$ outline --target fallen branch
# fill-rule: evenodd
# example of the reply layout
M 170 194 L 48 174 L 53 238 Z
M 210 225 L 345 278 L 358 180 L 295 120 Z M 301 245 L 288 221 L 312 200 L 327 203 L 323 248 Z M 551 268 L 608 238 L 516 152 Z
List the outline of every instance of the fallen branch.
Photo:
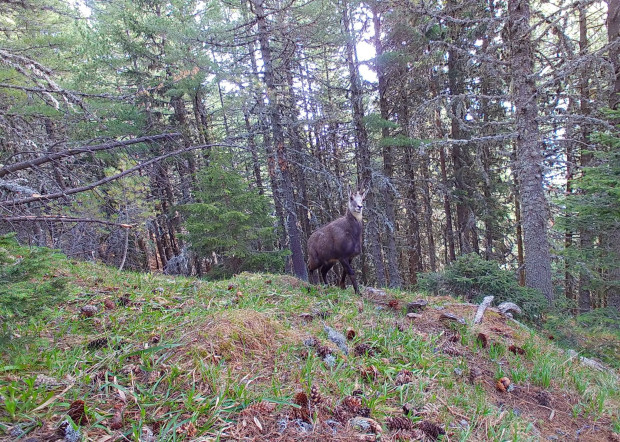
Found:
M 85 218 L 61 216 L 31 216 L 25 215 L 23 216 L 1 216 L 0 221 L 11 222 L 27 222 L 42 221 L 65 222 L 76 222 L 97 223 L 107 225 L 111 225 L 127 229 L 135 228 L 135 225 L 131 224 L 116 223 L 111 221 Z
M 474 324 L 478 324 L 482 322 L 483 316 L 485 311 L 489 306 L 493 300 L 495 296 L 486 296 L 481 303 L 478 308 L 473 321 Z
M 183 135 L 179 133 L 166 133 L 157 135 L 145 136 L 124 141 L 114 141 L 97 145 L 87 146 L 49 154 L 32 160 L 28 160 L 24 161 L 0 168 L 0 178 L 17 171 L 37 166 L 60 159 L 85 153 L 90 153 L 103 150 L 107 150 L 123 146 L 127 146 L 143 142 L 153 142 L 168 138 L 172 139 Z
M 516 314 L 522 314 L 522 311 L 520 307 L 515 304 L 511 302 L 503 302 L 496 308 L 505 316 L 512 317 L 512 313 L 509 312 L 513 312 Z

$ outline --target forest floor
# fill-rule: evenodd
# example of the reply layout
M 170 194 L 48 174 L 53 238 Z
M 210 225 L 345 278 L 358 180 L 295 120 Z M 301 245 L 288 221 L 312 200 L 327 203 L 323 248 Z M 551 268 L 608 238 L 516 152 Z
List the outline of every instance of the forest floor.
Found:
M 0 440 L 49 441 L 55 440 L 122 441 L 196 440 L 299 441 L 495 440 L 620 441 L 620 387 L 617 370 L 598 371 L 584 365 L 557 347 L 553 341 L 489 309 L 481 324 L 473 325 L 475 307 L 446 296 L 430 297 L 404 291 L 365 291 L 360 297 L 351 290 L 310 286 L 290 276 L 243 273 L 229 280 L 212 282 L 189 278 L 126 272 L 95 264 L 63 260 L 46 278 L 67 277 L 70 297 L 54 309 L 15 328 L 11 339 L 3 341 L 0 363 Z M 407 316 L 408 304 L 422 299 L 429 303 L 416 311 Z M 447 312 L 464 321 L 444 319 Z

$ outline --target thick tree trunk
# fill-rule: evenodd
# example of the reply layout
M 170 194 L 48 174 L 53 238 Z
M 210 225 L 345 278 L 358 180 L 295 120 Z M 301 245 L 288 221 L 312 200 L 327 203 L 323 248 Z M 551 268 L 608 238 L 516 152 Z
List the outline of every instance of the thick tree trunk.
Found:
M 553 299 L 553 290 L 551 272 L 551 259 L 549 242 L 547 236 L 548 209 L 543 187 L 543 157 L 537 118 L 538 114 L 537 95 L 534 73 L 534 49 L 531 39 L 530 16 L 530 6 L 528 0 L 509 0 L 508 4 L 511 59 L 511 67 L 517 136 L 516 144 L 517 152 L 515 165 L 521 205 L 525 259 L 526 286 L 540 290 L 550 303 Z

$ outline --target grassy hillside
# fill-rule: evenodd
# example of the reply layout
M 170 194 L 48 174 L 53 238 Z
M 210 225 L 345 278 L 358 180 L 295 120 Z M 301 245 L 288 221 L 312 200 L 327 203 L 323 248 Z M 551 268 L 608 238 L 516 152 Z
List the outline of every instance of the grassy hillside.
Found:
M 208 282 L 193 279 L 128 273 L 93 264 L 74 262 L 57 257 L 47 272 L 29 281 L 34 285 L 56 278 L 66 278 L 66 297 L 59 305 L 13 328 L 11 339 L 3 339 L 0 366 L 0 440 L 142 440 L 368 441 L 425 440 L 576 440 L 591 441 L 620 440 L 620 388 L 616 373 L 603 373 L 584 366 L 556 347 L 553 342 L 489 310 L 481 325 L 471 325 L 476 306 L 464 305 L 449 297 L 428 297 L 428 305 L 410 318 L 406 314 L 407 303 L 424 298 L 414 293 L 388 291 L 385 295 L 366 291 L 362 298 L 347 290 L 309 286 L 289 276 L 242 274 L 228 281 Z M 440 318 L 446 312 L 465 319 L 465 324 Z M 504 377 L 511 379 L 507 390 L 500 381 Z M 4 323 L 5 334 L 12 328 Z

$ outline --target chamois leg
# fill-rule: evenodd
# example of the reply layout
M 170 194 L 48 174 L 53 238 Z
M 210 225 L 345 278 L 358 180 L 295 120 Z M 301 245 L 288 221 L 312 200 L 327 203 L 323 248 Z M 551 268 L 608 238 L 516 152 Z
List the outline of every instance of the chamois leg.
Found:
M 327 263 L 322 266 L 320 271 L 323 283 L 326 285 L 328 285 L 327 276 L 327 274 L 334 264 L 332 263 Z
M 344 275 L 348 274 L 354 288 L 356 294 L 360 294 L 354 271 L 352 268 L 348 259 L 341 259 L 340 262 L 342 265 L 344 269 L 343 273 L 343 277 L 340 282 L 343 282 L 346 276 Z
M 309 261 L 307 269 L 308 269 L 308 274 L 309 282 L 312 284 L 316 284 L 320 283 L 320 276 L 319 276 L 315 278 L 315 270 L 319 269 L 320 265 L 314 265 L 314 263 L 310 263 L 313 261 Z
M 346 289 L 346 281 L 347 271 L 343 264 L 341 279 L 340 277 L 340 281 L 338 285 L 342 290 Z

